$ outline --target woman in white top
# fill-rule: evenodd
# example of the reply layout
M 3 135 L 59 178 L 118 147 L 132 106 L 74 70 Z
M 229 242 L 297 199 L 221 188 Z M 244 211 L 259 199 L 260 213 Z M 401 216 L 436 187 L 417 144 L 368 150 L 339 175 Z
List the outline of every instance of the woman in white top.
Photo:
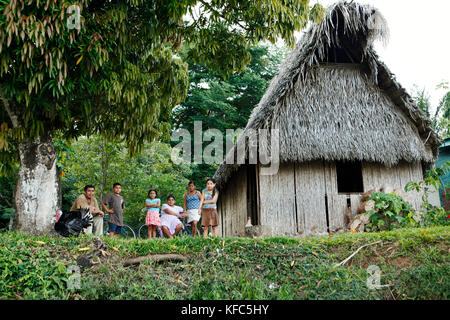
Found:
M 183 208 L 175 205 L 175 199 L 173 195 L 169 195 L 167 199 L 167 204 L 163 204 L 161 211 L 161 219 L 160 217 L 161 225 L 161 231 L 166 237 L 171 238 L 179 233 L 185 227 L 179 219 L 186 217 L 187 215 L 183 213 Z

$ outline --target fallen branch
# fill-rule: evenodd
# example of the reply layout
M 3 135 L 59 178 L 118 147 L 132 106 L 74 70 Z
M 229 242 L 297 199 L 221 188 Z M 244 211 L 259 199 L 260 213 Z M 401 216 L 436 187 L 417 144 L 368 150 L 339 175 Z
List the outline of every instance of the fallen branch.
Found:
M 126 260 L 124 263 L 124 266 L 136 265 L 144 261 L 157 261 L 155 262 L 168 261 L 183 262 L 187 261 L 187 257 L 184 256 L 179 254 L 154 254 L 156 255 L 152 255 L 142 256 Z
M 353 253 L 348 257 L 346 259 L 339 263 L 334 266 L 335 267 L 339 266 L 344 265 L 355 255 L 362 249 L 365 247 L 376 244 L 382 242 L 380 239 L 379 241 L 364 245 L 360 247 Z

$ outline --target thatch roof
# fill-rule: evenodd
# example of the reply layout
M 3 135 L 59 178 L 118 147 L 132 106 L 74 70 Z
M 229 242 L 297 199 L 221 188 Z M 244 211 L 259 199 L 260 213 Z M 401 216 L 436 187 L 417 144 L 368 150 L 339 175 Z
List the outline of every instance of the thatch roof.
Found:
M 386 40 L 388 33 L 386 23 L 379 11 L 371 6 L 354 3 L 340 2 L 329 7 L 326 15 L 320 24 L 311 26 L 284 62 L 259 103 L 253 110 L 243 135 L 250 130 L 278 128 L 280 136 L 280 162 L 299 162 L 320 159 L 329 161 L 342 160 L 362 160 L 382 163 L 389 167 L 396 165 L 400 160 L 432 162 L 437 155 L 437 149 L 441 142 L 440 138 L 431 128 L 431 121 L 396 80 L 384 63 L 380 61 L 372 46 L 374 39 Z M 222 163 L 216 172 L 215 177 L 219 187 L 224 185 L 232 173 L 238 169 L 240 165 Z M 236 145 L 230 152 L 236 153 Z

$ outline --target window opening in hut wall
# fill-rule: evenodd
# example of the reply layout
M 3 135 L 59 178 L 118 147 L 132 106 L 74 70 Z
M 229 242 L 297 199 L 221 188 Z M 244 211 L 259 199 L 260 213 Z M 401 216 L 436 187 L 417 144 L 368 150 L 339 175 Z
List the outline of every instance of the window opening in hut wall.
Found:
M 336 164 L 336 172 L 338 189 L 338 193 L 362 193 L 363 191 L 362 166 L 360 161 L 337 161 Z

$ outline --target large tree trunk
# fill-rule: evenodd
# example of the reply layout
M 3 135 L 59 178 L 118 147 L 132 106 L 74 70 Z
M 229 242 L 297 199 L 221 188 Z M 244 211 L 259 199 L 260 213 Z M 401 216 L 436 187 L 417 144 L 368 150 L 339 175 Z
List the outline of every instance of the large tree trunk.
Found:
M 56 166 L 56 152 L 51 134 L 34 141 L 30 141 L 19 144 L 20 164 L 19 175 L 15 193 L 16 215 L 15 228 L 23 232 L 30 234 L 44 234 L 54 231 L 53 227 L 55 222 L 56 211 L 61 204 L 59 178 Z

